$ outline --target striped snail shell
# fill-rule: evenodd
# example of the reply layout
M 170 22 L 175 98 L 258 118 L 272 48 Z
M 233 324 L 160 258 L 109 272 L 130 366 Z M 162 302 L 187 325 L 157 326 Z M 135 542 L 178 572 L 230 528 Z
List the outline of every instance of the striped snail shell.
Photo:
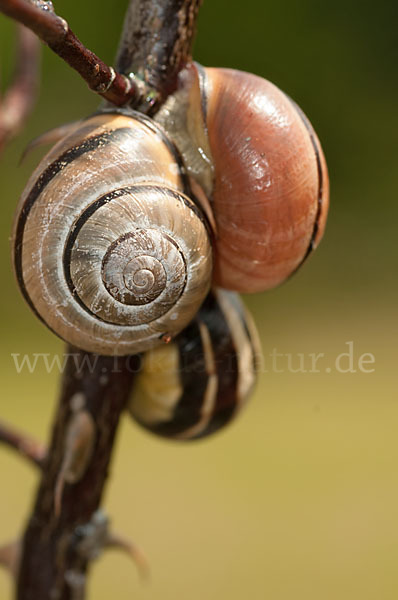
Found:
M 141 369 L 137 376 L 129 404 L 130 415 L 143 427 L 160 436 L 184 440 L 200 438 L 217 431 L 231 421 L 246 402 L 255 384 L 259 344 L 256 330 L 251 318 L 235 293 L 215 289 L 210 292 L 193 321 L 170 343 L 150 350 L 143 355 Z
M 318 139 L 310 123 L 297 105 L 272 83 L 256 75 L 230 69 L 204 68 L 195 64 L 188 67 L 180 76 L 180 86 L 175 95 L 168 100 L 156 119 L 167 129 L 184 156 L 191 175 L 200 182 L 210 201 L 208 208 L 205 200 L 203 207 L 210 213 L 215 234 L 214 285 L 241 292 L 258 292 L 277 286 L 295 272 L 309 254 L 318 244 L 323 234 L 329 204 L 329 188 L 326 162 Z M 185 112 L 180 109 L 185 101 Z
M 211 278 L 212 255 L 206 220 L 202 212 L 189 197 L 190 189 L 179 154 L 160 127 L 136 112 L 131 116 L 116 114 L 99 114 L 80 123 L 47 154 L 30 179 L 20 201 L 15 221 L 13 239 L 15 272 L 25 299 L 41 319 L 61 338 L 86 351 L 120 355 L 141 352 L 157 344 L 163 336 L 173 337 L 191 321 L 208 292 Z

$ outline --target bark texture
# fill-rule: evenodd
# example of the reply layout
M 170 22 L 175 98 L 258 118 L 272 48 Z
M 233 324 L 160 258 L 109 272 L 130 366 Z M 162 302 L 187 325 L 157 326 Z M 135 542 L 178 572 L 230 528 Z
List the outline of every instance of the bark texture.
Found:
M 134 375 L 139 365 L 139 357 L 105 357 L 86 353 L 69 347 L 70 354 L 64 376 L 47 458 L 43 466 L 43 474 L 32 514 L 24 538 L 22 555 L 18 578 L 17 600 L 73 600 L 84 598 L 84 585 L 89 559 L 81 550 L 81 533 L 99 507 L 108 473 L 110 460 L 120 416 L 125 406 L 131 387 Z M 89 463 L 81 479 L 74 484 L 66 484 L 62 495 L 61 510 L 58 516 L 55 509 L 55 493 L 64 458 L 68 427 L 75 411 L 77 402 L 92 416 L 95 428 L 94 446 Z
M 144 80 L 147 85 L 159 94 L 155 106 L 159 106 L 166 97 L 175 90 L 179 71 L 190 61 L 198 13 L 202 0 L 165 0 L 157 2 L 153 0 L 137 0 L 130 3 L 126 16 L 123 33 L 116 62 L 116 67 L 118 71 L 127 75 L 133 73 Z

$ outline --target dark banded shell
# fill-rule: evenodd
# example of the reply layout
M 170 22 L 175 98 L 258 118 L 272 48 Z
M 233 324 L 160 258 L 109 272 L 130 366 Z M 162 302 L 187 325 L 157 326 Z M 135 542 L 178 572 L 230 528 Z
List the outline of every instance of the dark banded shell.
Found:
M 255 384 L 259 344 L 256 331 L 250 316 L 245 310 L 237 294 L 221 290 L 213 290 L 208 295 L 196 317 L 172 342 L 147 352 L 142 359 L 142 368 L 136 379 L 129 405 L 130 414 L 143 427 L 160 436 L 184 440 L 200 438 L 219 430 L 232 420 L 245 403 Z
M 144 351 L 159 343 L 164 335 L 174 336 L 190 322 L 206 295 L 210 284 L 212 264 L 211 248 L 206 221 L 202 212 L 186 194 L 191 192 L 179 155 L 160 127 L 138 114 L 133 118 L 115 114 L 101 114 L 83 122 L 49 152 L 30 179 L 20 201 L 14 228 L 14 268 L 23 294 L 29 305 L 49 328 L 71 344 L 88 351 L 104 354 L 130 354 Z

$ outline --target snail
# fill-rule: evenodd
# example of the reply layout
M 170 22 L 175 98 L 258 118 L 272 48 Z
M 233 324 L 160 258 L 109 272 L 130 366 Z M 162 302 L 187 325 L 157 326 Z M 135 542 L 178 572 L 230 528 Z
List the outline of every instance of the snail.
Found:
M 236 293 L 218 289 L 210 291 L 194 320 L 170 343 L 148 351 L 143 355 L 141 367 L 136 379 L 128 406 L 131 416 L 144 428 L 160 436 L 183 440 L 202 438 L 219 430 L 232 420 L 245 404 L 254 386 L 258 367 L 259 345 L 257 332 L 250 315 L 244 308 Z
M 89 352 L 121 355 L 150 351 L 191 326 L 212 285 L 240 292 L 258 292 L 279 284 L 294 273 L 322 237 L 328 205 L 328 176 L 322 150 L 312 127 L 293 101 L 271 83 L 254 75 L 226 69 L 205 68 L 191 63 L 180 74 L 178 87 L 152 119 L 128 109 L 117 112 L 109 108 L 73 126 L 44 158 L 28 182 L 19 204 L 13 232 L 14 271 L 26 301 L 46 325 L 69 343 Z M 195 329 L 200 343 L 200 326 Z
M 264 291 L 280 284 L 296 271 L 320 241 L 324 231 L 329 201 L 329 185 L 327 167 L 320 143 L 310 123 L 299 107 L 274 84 L 256 75 L 231 69 L 217 68 L 204 68 L 195 63 L 180 73 L 178 91 L 168 100 L 155 118 L 167 129 L 170 136 L 183 151 L 188 166 L 194 177 L 200 176 L 202 185 L 207 191 L 216 236 L 213 283 L 224 288 L 245 293 Z M 213 166 L 213 179 L 210 186 L 203 172 L 209 156 Z M 188 136 L 194 143 L 189 146 L 184 141 Z M 202 134 L 201 124 L 207 133 L 206 138 Z M 185 101 L 185 112 L 180 110 Z M 200 153 L 194 150 L 199 145 Z M 201 165 L 200 156 L 205 157 Z
M 117 114 L 98 114 L 79 124 L 49 152 L 32 176 L 20 200 L 13 235 L 15 273 L 25 299 L 47 326 L 71 344 L 85 350 L 102 354 L 130 354 L 145 351 L 167 335 L 173 336 L 191 321 L 206 296 L 211 282 L 212 256 L 208 226 L 202 212 L 189 197 L 189 185 L 178 152 L 158 125 L 138 113 L 128 117 Z

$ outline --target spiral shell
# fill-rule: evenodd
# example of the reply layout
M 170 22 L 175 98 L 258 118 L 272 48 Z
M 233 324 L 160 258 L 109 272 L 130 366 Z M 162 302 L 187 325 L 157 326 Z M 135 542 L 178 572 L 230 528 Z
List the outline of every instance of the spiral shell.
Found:
M 105 354 L 126 354 L 140 352 L 152 347 L 165 335 L 173 337 L 192 319 L 207 293 L 211 279 L 212 259 L 207 224 L 202 212 L 187 195 L 190 191 L 178 153 L 160 128 L 148 119 L 137 114 L 131 117 L 114 114 L 100 114 L 87 120 L 53 148 L 36 170 L 22 195 L 14 228 L 14 265 L 17 278 L 26 300 L 48 327 L 68 342 L 85 350 Z
M 169 344 L 152 349 L 143 355 L 141 369 L 136 378 L 128 407 L 130 414 L 142 427 L 160 436 L 182 440 L 190 440 L 205 437 L 218 431 L 233 420 L 247 402 L 255 384 L 259 357 L 259 343 L 256 329 L 250 315 L 245 309 L 237 294 L 223 290 L 212 289 L 192 322 Z

